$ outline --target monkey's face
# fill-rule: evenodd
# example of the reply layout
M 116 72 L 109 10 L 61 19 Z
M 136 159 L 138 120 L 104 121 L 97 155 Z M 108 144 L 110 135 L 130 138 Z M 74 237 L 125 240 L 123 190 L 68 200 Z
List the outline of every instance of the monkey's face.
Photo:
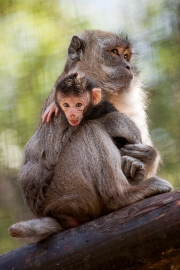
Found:
M 74 71 L 79 72 L 83 72 L 87 76 L 93 79 L 100 88 L 106 93 L 114 93 L 127 91 L 130 87 L 133 81 L 134 83 L 138 82 L 137 76 L 138 74 L 134 59 L 134 52 L 132 49 L 132 45 L 126 35 L 114 35 L 116 34 L 100 31 L 96 31 L 90 30 L 82 33 L 79 37 L 75 36 L 72 38 L 71 43 L 68 49 L 69 57 L 68 61 L 66 65 L 65 72 Z
M 88 92 L 85 92 L 84 94 L 79 97 L 73 96 L 68 96 L 66 97 L 62 95 L 59 92 L 57 95 L 57 101 L 61 109 L 64 113 L 68 121 L 71 126 L 75 126 L 79 125 L 83 118 L 84 114 L 86 111 L 90 102 L 90 96 Z

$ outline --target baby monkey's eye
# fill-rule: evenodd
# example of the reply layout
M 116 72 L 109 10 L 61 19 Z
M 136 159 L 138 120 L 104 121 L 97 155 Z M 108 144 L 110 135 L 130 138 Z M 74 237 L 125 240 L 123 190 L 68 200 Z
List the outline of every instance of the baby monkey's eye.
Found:
M 117 55 L 119 55 L 119 53 L 117 49 L 113 49 L 112 52 L 113 53 Z
M 64 103 L 63 106 L 64 107 L 69 107 L 69 104 L 68 103 Z
M 82 103 L 78 103 L 77 102 L 76 107 L 82 107 L 84 105 Z

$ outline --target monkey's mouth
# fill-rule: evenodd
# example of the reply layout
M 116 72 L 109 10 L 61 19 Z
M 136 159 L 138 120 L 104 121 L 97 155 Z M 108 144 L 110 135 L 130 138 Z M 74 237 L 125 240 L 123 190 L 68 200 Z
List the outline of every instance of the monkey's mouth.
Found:
M 75 126 L 79 124 L 80 122 L 80 120 L 69 120 L 69 123 L 73 126 Z

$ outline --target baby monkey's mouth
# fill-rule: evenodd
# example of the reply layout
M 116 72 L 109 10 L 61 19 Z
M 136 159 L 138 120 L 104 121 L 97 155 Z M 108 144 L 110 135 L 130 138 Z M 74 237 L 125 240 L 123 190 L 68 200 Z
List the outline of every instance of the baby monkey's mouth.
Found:
M 75 126 L 79 124 L 80 122 L 79 118 L 78 120 L 69 120 L 70 125 Z

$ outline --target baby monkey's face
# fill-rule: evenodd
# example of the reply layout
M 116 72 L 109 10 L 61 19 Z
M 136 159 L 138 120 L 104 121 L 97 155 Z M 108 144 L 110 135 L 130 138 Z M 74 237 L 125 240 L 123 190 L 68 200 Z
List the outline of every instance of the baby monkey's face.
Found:
M 64 113 L 68 121 L 71 126 L 75 126 L 79 125 L 83 118 L 84 114 L 84 113 L 88 107 L 91 101 L 89 92 L 86 92 L 80 96 L 70 96 L 64 97 L 63 95 L 59 94 L 57 96 L 57 100 L 60 107 Z

